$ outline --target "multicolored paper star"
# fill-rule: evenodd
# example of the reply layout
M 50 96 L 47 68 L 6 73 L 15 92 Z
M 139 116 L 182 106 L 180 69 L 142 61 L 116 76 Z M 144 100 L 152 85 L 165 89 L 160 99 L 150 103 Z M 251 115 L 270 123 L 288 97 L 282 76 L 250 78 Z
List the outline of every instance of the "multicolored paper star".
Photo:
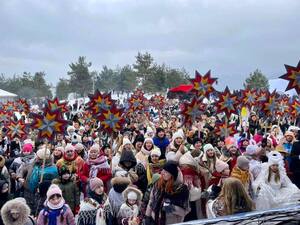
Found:
M 21 120 L 19 120 L 16 122 L 15 123 L 12 119 L 7 126 L 7 134 L 8 136 L 11 140 L 15 138 L 23 139 L 25 138 L 27 134 L 26 131 L 26 127 L 25 123 Z
M 199 119 L 201 115 L 205 109 L 205 104 L 203 104 L 200 100 L 195 97 L 194 97 L 190 103 L 188 102 L 183 103 L 183 109 L 181 112 L 181 113 L 184 118 L 184 123 L 186 124 L 190 124 L 190 125 L 198 119 Z
M 164 96 L 160 95 L 155 95 L 151 97 L 150 101 L 152 106 L 156 108 L 157 109 L 161 109 L 163 108 L 165 104 L 165 100 Z
M 210 69 L 203 77 L 196 69 L 195 74 L 195 79 L 192 79 L 191 82 L 192 82 L 194 87 L 193 86 L 192 92 L 193 92 L 199 97 L 203 96 L 208 97 L 210 93 L 212 93 L 215 89 L 214 90 L 213 85 L 217 80 L 217 78 L 213 78 L 211 77 L 211 73 Z
M 98 90 L 97 89 L 93 95 L 89 95 L 90 100 L 88 104 L 89 108 L 89 110 L 91 110 L 94 116 L 97 117 L 98 114 L 102 113 L 102 111 L 109 110 L 115 102 L 116 101 L 112 99 L 111 94 L 112 93 L 103 94 Z
M 217 123 L 216 126 L 216 130 L 215 130 L 217 135 L 222 137 L 226 137 L 234 135 L 236 133 L 235 124 L 231 124 L 229 125 L 225 122 L 223 123 Z
M 282 117 L 287 114 L 288 114 L 290 109 L 289 102 L 289 98 L 287 97 L 281 97 L 281 99 L 279 101 L 278 108 L 276 112 L 276 116 L 277 115 L 281 117 Z
M 263 105 L 263 110 L 265 114 L 265 115 L 269 116 L 273 116 L 276 115 L 278 109 L 278 105 L 276 96 L 276 92 L 275 90 L 270 94 L 269 94 L 266 101 Z
M 34 130 L 35 129 L 39 130 L 39 138 L 45 138 L 52 141 L 56 134 L 63 134 L 68 123 L 69 122 L 63 119 L 62 118 L 61 113 L 58 109 L 54 111 L 50 111 L 49 107 L 44 109 L 44 113 L 43 115 L 32 113 L 31 115 L 33 119 L 31 126 Z
M 279 78 L 284 79 L 288 81 L 289 81 L 288 85 L 286 89 L 286 91 L 290 90 L 294 88 L 299 96 L 300 92 L 300 61 L 299 61 L 297 66 L 295 67 L 287 65 L 285 65 L 285 66 L 287 73 L 279 77 Z
M 120 131 L 123 127 L 125 123 L 125 118 L 124 120 L 123 114 L 124 110 L 122 109 L 118 109 L 115 104 L 109 110 L 103 111 L 98 117 L 99 122 L 100 120 L 101 127 L 99 127 L 109 133 Z
M 129 101 L 130 110 L 136 111 L 137 110 L 143 110 L 144 108 L 144 106 L 143 99 L 140 97 L 132 95 L 128 101 Z
M 26 100 L 27 99 L 21 99 L 21 98 L 17 100 L 16 103 L 16 109 L 21 113 L 23 112 L 27 114 L 28 113 L 30 112 L 30 106 Z
M 67 102 L 60 103 L 58 98 L 57 97 L 52 100 L 48 99 L 47 102 L 47 106 L 45 107 L 49 108 L 50 112 L 51 111 L 59 110 L 62 113 L 68 112 L 69 110 L 67 106 Z
M 253 106 L 255 106 L 257 102 L 257 94 L 255 90 L 251 90 L 247 89 L 242 91 L 242 102 L 243 106 L 246 106 L 250 108 Z
M 86 111 L 83 113 L 83 117 L 82 117 L 84 125 L 85 124 L 91 125 L 96 121 L 95 118 L 93 116 L 93 115 L 90 111 Z
M 296 99 L 295 98 L 290 106 L 290 112 L 291 116 L 294 116 L 292 117 L 297 118 L 300 114 L 300 101 Z
M 220 113 L 224 112 L 228 118 L 229 118 L 232 113 L 236 113 L 237 109 L 237 96 L 230 93 L 230 91 L 228 87 L 227 86 L 223 92 L 219 94 L 219 99 L 217 103 L 216 103 L 218 111 L 216 112 Z
M 15 102 L 8 101 L 4 106 L 4 110 L 10 113 L 14 113 L 12 112 L 16 111 L 16 107 L 14 103 Z
M 0 123 L 8 124 L 10 122 L 12 115 L 13 114 L 7 111 L 0 111 Z

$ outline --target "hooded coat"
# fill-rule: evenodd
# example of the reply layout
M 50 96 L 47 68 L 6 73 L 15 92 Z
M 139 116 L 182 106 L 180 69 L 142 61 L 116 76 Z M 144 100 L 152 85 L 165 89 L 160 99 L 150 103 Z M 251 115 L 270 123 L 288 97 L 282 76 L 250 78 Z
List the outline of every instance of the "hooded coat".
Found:
M 29 215 L 30 215 L 30 209 L 28 205 L 26 204 L 25 199 L 21 198 L 17 198 L 7 202 L 6 203 L 2 208 L 1 211 L 1 215 L 4 225 L 33 225 L 35 224 L 33 220 Z M 18 209 L 20 213 L 20 215 L 18 219 L 14 221 L 10 214 L 10 210 L 12 209 Z

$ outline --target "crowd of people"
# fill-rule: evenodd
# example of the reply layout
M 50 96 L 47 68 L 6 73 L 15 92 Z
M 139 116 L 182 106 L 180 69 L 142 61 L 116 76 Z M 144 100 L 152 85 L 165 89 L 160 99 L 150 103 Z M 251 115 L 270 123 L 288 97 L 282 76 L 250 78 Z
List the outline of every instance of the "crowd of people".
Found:
M 215 128 L 219 118 L 213 111 L 207 111 L 189 127 L 183 125 L 180 116 L 175 114 L 169 109 L 154 113 L 146 114 L 142 112 L 136 112 L 126 118 L 126 126 L 119 132 L 108 134 L 99 129 L 97 121 L 93 124 L 87 123 L 78 115 L 74 115 L 64 134 L 57 134 L 52 142 L 37 139 L 35 131 L 31 131 L 25 140 L 14 139 L 10 141 L 2 126 L 0 138 L 0 199 L 1 215 L 0 224 L 9 225 L 135 225 L 162 225 L 235 214 L 299 204 L 300 196 L 300 128 L 291 124 L 274 124 L 268 128 L 262 128 L 259 122 L 259 115 L 252 111 L 249 120 L 239 127 L 239 132 L 233 136 L 224 137 L 216 135 Z

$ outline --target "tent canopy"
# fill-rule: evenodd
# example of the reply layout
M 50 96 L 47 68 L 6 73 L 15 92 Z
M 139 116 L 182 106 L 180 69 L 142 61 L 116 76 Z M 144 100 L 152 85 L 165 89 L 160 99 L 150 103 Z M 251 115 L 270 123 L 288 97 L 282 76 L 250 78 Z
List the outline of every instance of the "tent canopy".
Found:
M 193 85 L 189 84 L 188 85 L 184 84 L 182 84 L 178 86 L 170 89 L 169 92 L 176 92 L 174 93 L 178 92 L 182 92 L 186 93 L 190 92 L 193 88 Z
M 6 91 L 1 89 L 0 90 L 0 97 L 17 97 L 17 95 Z

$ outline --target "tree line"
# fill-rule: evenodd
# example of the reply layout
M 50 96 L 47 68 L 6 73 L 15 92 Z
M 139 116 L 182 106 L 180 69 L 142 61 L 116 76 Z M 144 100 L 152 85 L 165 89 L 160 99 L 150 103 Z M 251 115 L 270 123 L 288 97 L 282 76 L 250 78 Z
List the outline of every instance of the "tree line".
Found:
M 122 67 L 110 68 L 104 65 L 100 71 L 91 71 L 92 62 L 88 62 L 84 56 L 80 56 L 76 62 L 69 64 L 68 78 L 61 78 L 56 86 L 56 96 L 62 99 L 66 99 L 69 93 L 76 93 L 79 97 L 86 96 L 94 90 L 98 89 L 101 91 L 131 91 L 136 88 L 140 88 L 146 92 L 154 93 L 159 92 L 164 92 L 168 89 L 182 84 L 189 84 L 190 75 L 186 72 L 184 68 L 180 69 L 175 69 L 163 64 L 156 63 L 150 53 L 138 53 L 135 58 L 135 62 L 131 65 L 126 65 Z M 30 99 L 44 97 L 52 98 L 51 85 L 46 82 L 45 77 L 45 72 L 36 72 L 33 76 L 29 73 L 25 72 L 21 75 L 15 75 L 11 78 L 7 78 L 2 74 L 0 77 L 0 84 L 2 89 L 12 92 L 21 97 Z M 268 88 L 268 80 L 259 70 L 255 70 L 246 80 L 244 86 L 251 88 Z

